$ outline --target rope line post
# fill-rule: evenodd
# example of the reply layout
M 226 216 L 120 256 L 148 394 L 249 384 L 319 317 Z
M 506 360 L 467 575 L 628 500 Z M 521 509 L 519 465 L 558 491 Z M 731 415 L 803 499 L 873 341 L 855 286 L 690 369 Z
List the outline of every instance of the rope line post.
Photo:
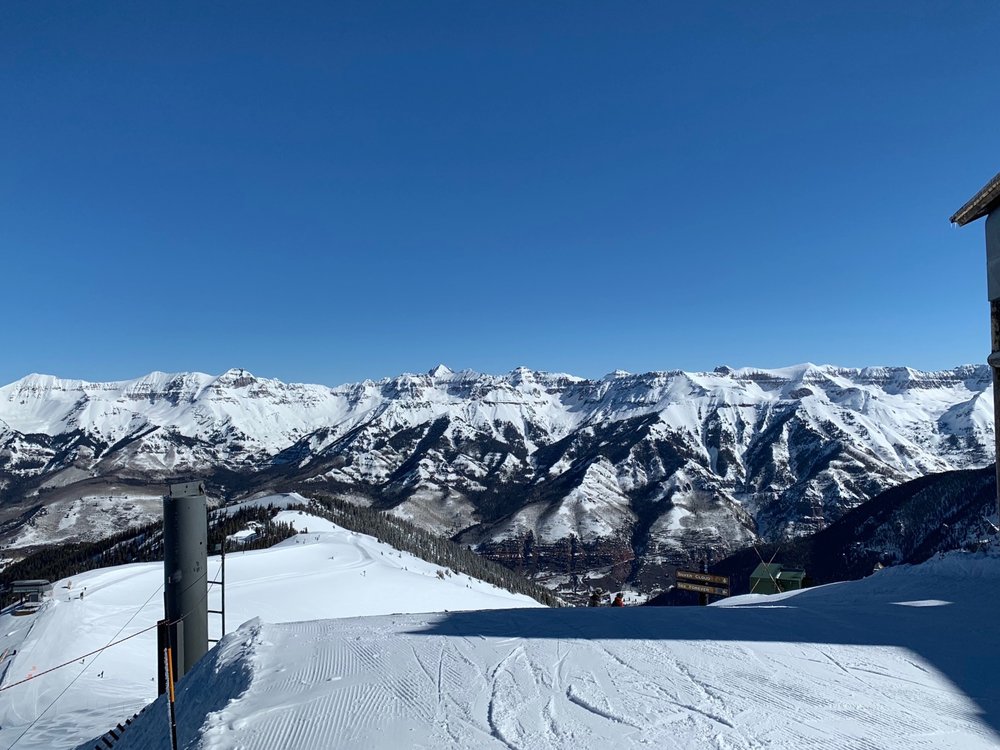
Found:
M 162 619 L 157 622 L 157 653 L 162 655 L 168 652 L 168 648 L 170 641 L 168 628 L 169 626 L 167 619 Z M 165 661 L 162 658 L 158 659 L 157 676 L 157 695 L 162 695 L 168 691 L 168 669 Z
M 171 746 L 172 750 L 177 750 L 176 719 L 173 663 L 172 648 L 168 645 L 163 651 L 164 657 L 164 667 L 167 674 L 168 692 L 168 713 L 170 726 L 171 740 Z
M 222 586 L 221 591 L 221 629 L 220 638 L 224 636 L 226 632 L 225 611 L 225 563 L 226 541 L 224 535 L 221 544 L 221 553 L 220 558 Z

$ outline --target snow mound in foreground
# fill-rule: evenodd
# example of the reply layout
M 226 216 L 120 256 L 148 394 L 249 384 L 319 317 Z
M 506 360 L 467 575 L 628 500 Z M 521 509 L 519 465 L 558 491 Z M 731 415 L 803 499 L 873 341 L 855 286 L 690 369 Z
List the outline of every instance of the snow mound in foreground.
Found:
M 254 620 L 227 637 L 179 686 L 179 745 L 188 748 L 291 748 L 319 750 L 335 747 L 571 748 L 649 746 L 664 748 L 940 748 L 995 748 L 1000 740 L 1000 696 L 993 686 L 1000 659 L 993 642 L 1000 601 L 1000 561 L 994 555 L 954 555 L 920 566 L 887 570 L 864 581 L 831 585 L 775 597 L 745 596 L 709 608 L 533 609 L 390 616 L 266 625 Z M 125 734 L 115 750 L 167 750 L 166 708 L 161 697 Z
M 0 694 L 0 749 L 16 744 L 16 750 L 54 750 L 72 747 L 128 718 L 156 698 L 156 633 L 152 628 L 163 613 L 163 564 L 158 562 L 126 565 L 90 571 L 55 583 L 53 597 L 37 614 L 16 618 L 9 609 L 0 615 L 0 685 L 11 687 Z M 449 571 L 367 536 L 346 530 L 329 521 L 297 510 L 283 510 L 275 518 L 303 532 L 267 550 L 229 553 L 226 559 L 226 612 L 228 629 L 258 617 L 270 623 L 408 612 L 442 612 L 459 610 L 543 606 L 525 596 L 516 595 L 466 575 Z M 192 702 L 201 716 L 184 715 L 186 737 L 201 733 L 205 716 L 241 692 L 240 679 L 212 678 Z M 249 654 L 226 653 L 236 662 L 224 668 L 255 674 Z M 209 621 L 210 637 L 221 636 L 220 618 L 214 614 Z M 209 557 L 209 579 L 219 577 L 220 558 Z M 209 592 L 209 607 L 216 610 L 222 604 L 216 587 Z M 65 663 L 69 665 L 16 686 L 11 684 Z M 141 634 L 96 654 L 108 644 L 144 630 Z M 98 743 L 83 743 L 90 750 Z M 222 658 L 213 650 L 211 659 Z

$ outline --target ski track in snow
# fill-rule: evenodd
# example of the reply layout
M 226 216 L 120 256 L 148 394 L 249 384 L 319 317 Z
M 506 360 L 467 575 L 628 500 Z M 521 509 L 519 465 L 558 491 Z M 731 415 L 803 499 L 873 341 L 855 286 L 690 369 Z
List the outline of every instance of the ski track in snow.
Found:
M 398 551 L 366 535 L 349 532 L 322 518 L 285 510 L 277 518 L 309 530 L 268 550 L 227 555 L 227 617 L 230 630 L 258 614 L 274 622 L 298 621 L 295 643 L 311 643 L 313 651 L 303 670 L 283 663 L 280 653 L 268 661 L 266 644 L 257 644 L 252 686 L 267 678 L 269 696 L 276 689 L 316 706 L 315 716 L 301 725 L 284 703 L 261 710 L 269 719 L 263 730 L 278 737 L 294 730 L 297 746 L 326 747 L 321 739 L 335 732 L 362 736 L 387 718 L 405 715 L 424 700 L 416 680 L 406 690 L 370 684 L 359 677 L 379 667 L 381 650 L 364 637 L 332 652 L 325 648 L 329 621 L 307 622 L 311 618 L 479 608 L 541 606 L 534 602 L 463 575 L 437 577 L 438 566 Z M 0 618 L 0 684 L 8 685 L 155 624 L 162 614 L 163 564 L 150 562 L 97 570 L 54 583 L 53 597 L 36 615 L 14 618 L 9 609 Z M 6 748 L 35 720 L 34 724 L 15 750 L 53 750 L 72 747 L 113 727 L 155 699 L 155 630 L 0 694 L 0 748 Z M 247 723 L 227 705 L 234 696 L 226 695 L 221 705 L 192 727 L 204 727 L 203 746 L 225 748 Z M 210 615 L 210 637 L 218 637 L 219 619 Z M 227 684 L 234 690 L 247 681 L 238 674 Z M 210 590 L 209 606 L 217 606 L 218 593 Z M 335 695 L 347 690 L 350 698 L 345 704 Z M 218 568 L 218 558 L 209 558 L 210 572 Z
M 580 637 L 562 638 L 542 630 L 537 637 L 458 637 L 434 632 L 447 616 L 397 617 L 333 622 L 263 626 L 255 682 L 225 710 L 243 718 L 230 726 L 234 735 L 196 746 L 208 748 L 438 747 L 538 750 L 545 748 L 642 746 L 726 750 L 841 748 L 994 748 L 997 735 L 975 720 L 975 709 L 936 672 L 899 647 L 770 641 L 730 641 L 650 638 L 650 625 L 670 629 L 670 618 L 723 617 L 722 611 L 633 610 L 621 612 L 584 610 L 551 612 L 551 618 L 572 622 Z M 595 631 L 604 634 L 609 617 L 628 624 L 620 637 L 594 638 Z M 517 625 L 521 614 L 496 612 L 495 623 Z M 789 612 L 771 609 L 772 626 Z M 285 671 L 282 664 L 304 665 Z
M 385 606 L 457 608 L 464 602 L 510 607 L 520 602 L 480 584 L 470 592 L 465 579 L 441 581 L 434 566 L 392 553 L 369 538 L 332 528 L 263 552 L 232 556 L 234 611 L 248 614 L 253 601 L 266 608 L 274 623 L 251 620 L 224 638 L 178 685 L 179 745 L 189 750 L 468 748 L 535 750 L 566 748 L 650 747 L 669 750 L 815 750 L 982 750 L 999 747 L 1000 700 L 991 684 L 1000 662 L 992 639 L 999 609 L 1000 559 L 986 555 L 954 555 L 914 568 L 888 569 L 864 581 L 820 587 L 788 595 L 738 597 L 708 608 L 504 609 L 424 614 L 385 614 Z M 94 749 L 96 737 L 149 701 L 152 639 L 138 638 L 86 665 L 73 666 L 0 695 L 0 747 L 6 747 L 73 677 L 80 680 L 16 747 L 20 750 Z M 58 663 L 60 657 L 104 644 L 162 580 L 158 566 L 133 565 L 76 576 L 73 586 L 88 585 L 86 600 L 68 600 L 66 588 L 40 614 L 25 619 L 0 614 L 0 654 L 7 650 L 5 682 Z M 159 699 L 130 727 L 114 750 L 169 750 L 163 699 Z M 316 620 L 302 619 L 308 609 L 345 614 L 370 611 L 376 601 L 384 608 L 379 616 Z M 136 630 L 156 618 L 159 606 L 149 606 L 135 619 Z M 898 606 L 934 597 L 939 607 Z

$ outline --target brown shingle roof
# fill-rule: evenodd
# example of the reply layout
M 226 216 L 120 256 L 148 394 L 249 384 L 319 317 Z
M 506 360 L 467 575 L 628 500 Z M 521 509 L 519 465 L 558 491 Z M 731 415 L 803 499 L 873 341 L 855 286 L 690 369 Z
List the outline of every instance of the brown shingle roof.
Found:
M 950 222 L 962 226 L 985 216 L 1000 203 L 1000 172 L 950 218 Z

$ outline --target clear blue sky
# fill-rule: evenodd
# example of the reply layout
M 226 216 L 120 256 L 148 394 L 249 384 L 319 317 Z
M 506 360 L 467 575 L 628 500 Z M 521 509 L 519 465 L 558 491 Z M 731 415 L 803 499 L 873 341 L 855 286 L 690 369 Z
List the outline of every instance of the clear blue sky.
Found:
M 38 2 L 0 5 L 0 276 L 4 313 L 0 336 L 0 383 L 38 372 L 89 379 L 125 379 L 153 370 L 220 372 L 232 366 L 288 381 L 336 384 L 447 365 L 499 373 L 520 365 L 596 377 L 612 370 L 709 369 L 717 365 L 774 367 L 805 361 L 851 365 L 902 364 L 929 369 L 985 360 L 989 345 L 982 222 L 957 230 L 946 219 L 1000 169 L 1000 4 L 993 2 L 556 2 Z

